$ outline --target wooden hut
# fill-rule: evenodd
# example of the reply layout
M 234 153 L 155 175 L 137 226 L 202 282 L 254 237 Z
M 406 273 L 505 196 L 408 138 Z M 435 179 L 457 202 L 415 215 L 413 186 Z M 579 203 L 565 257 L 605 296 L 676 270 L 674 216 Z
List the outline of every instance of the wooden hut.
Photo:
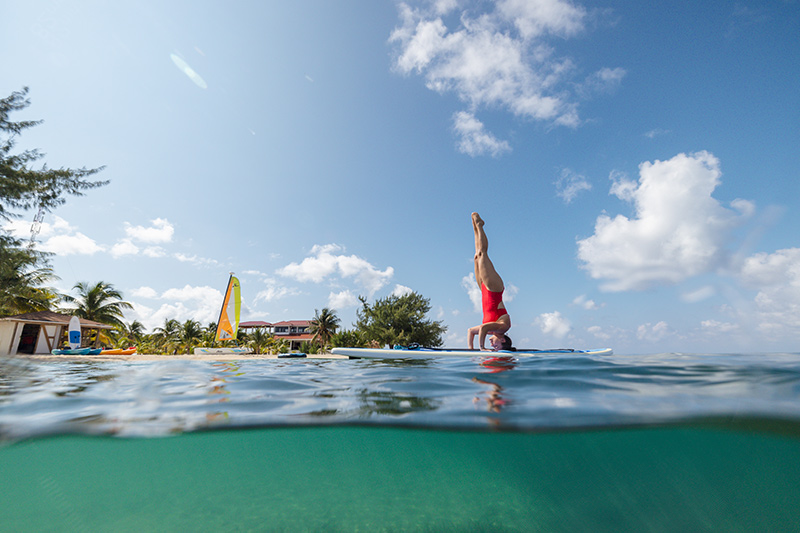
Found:
M 0 356 L 5 356 L 21 354 L 49 354 L 52 350 L 61 346 L 66 338 L 66 334 L 71 316 L 50 311 L 40 311 L 0 318 Z M 92 331 L 115 329 L 112 326 L 81 318 L 82 344 L 87 345 Z

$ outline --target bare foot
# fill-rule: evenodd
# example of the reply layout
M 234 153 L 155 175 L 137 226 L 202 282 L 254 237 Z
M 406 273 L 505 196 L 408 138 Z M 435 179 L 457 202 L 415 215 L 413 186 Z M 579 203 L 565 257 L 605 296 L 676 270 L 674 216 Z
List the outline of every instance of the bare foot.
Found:
M 477 212 L 473 212 L 471 216 L 472 216 L 472 220 L 474 225 L 480 228 L 481 226 L 482 228 L 485 223 L 481 218 Z

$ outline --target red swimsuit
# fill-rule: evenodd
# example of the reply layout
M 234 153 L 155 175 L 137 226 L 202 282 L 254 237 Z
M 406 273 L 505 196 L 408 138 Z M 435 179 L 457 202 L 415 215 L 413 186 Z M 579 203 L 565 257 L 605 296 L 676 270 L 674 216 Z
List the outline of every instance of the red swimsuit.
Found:
M 495 322 L 502 316 L 508 314 L 506 308 L 499 308 L 499 306 L 502 302 L 503 291 L 497 292 L 490 291 L 483 283 L 481 286 L 483 314 L 483 323 Z

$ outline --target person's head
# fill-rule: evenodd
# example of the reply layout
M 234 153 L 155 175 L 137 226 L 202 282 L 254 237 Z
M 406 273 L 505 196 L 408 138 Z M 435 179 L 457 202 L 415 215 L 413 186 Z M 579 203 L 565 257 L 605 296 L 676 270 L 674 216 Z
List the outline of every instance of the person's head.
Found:
M 490 344 L 494 350 L 513 350 L 512 340 L 506 335 L 502 333 L 494 333 L 490 338 Z

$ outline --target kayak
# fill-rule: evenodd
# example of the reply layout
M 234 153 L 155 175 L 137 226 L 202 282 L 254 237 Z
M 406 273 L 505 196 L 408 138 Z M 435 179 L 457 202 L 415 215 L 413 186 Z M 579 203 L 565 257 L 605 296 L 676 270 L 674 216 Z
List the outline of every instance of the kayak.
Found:
M 55 349 L 50 352 L 54 355 L 98 355 L 103 351 L 98 348 L 79 348 L 77 349 Z
M 136 353 L 137 349 L 136 346 L 132 348 L 124 349 L 103 349 L 100 353 L 100 355 L 131 355 Z

